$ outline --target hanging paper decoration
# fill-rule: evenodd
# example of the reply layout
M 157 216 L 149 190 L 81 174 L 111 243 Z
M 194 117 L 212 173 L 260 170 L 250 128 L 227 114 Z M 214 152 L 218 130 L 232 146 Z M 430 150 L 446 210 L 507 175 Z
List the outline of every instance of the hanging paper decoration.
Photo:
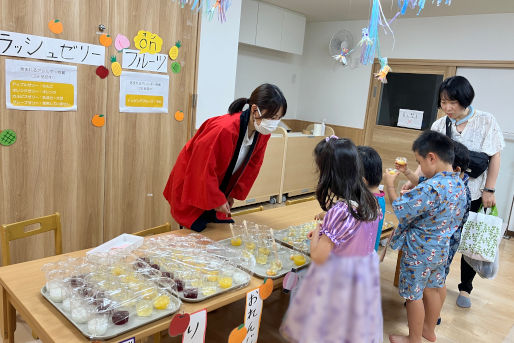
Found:
M 115 47 L 118 52 L 122 51 L 122 50 L 130 47 L 130 43 L 129 39 L 125 36 L 121 34 L 118 34 L 115 39 Z
M 217 13 L 218 13 L 218 17 L 221 22 L 225 22 L 226 20 L 226 10 L 227 12 L 229 5 L 230 7 L 230 1 L 228 0 L 216 0 L 211 9 L 212 12 Z
M 112 38 L 109 36 L 111 35 L 103 34 L 99 36 L 99 41 L 102 46 L 107 47 L 111 46 L 112 42 Z
M 52 21 L 48 22 L 48 26 L 51 32 L 57 34 L 59 34 L 63 32 L 63 25 L 61 21 L 57 19 L 54 20 L 50 20 Z
M 180 40 L 175 43 L 175 44 L 171 49 L 170 47 L 169 56 L 172 60 L 176 60 L 178 56 L 179 50 L 179 49 L 181 46 L 181 42 Z
M 350 50 L 346 48 L 343 48 L 340 54 L 332 56 L 336 61 L 342 63 L 343 65 L 347 65 L 347 60 L 346 56 L 350 53 Z
M 104 66 L 98 66 L 96 70 L 96 74 L 102 79 L 104 79 L 108 76 L 109 72 L 107 68 Z
M 117 62 L 116 57 L 117 56 L 111 56 L 111 69 L 114 76 L 120 76 L 122 72 L 122 68 L 119 62 Z
M 375 78 L 375 79 L 379 80 L 383 83 L 387 83 L 386 75 L 392 70 L 387 63 L 389 63 L 388 62 L 387 58 L 380 58 L 379 60 L 381 67 L 380 71 L 379 72 L 374 74 Z
M 94 126 L 99 127 L 103 127 L 105 124 L 105 116 L 102 114 L 97 114 L 95 115 L 94 115 L 91 121 Z
M 268 298 L 271 294 L 273 290 L 273 280 L 268 278 L 265 278 L 263 283 L 259 288 L 259 294 L 262 300 L 264 300 Z
M 377 52 L 379 58 L 380 58 L 379 35 L 378 29 L 379 25 L 386 27 L 391 33 L 393 37 L 393 48 L 394 46 L 394 33 L 390 27 L 388 22 L 383 12 L 380 0 L 373 0 L 372 9 L 368 28 L 368 36 L 366 37 L 364 36 L 365 32 L 363 29 L 363 36 L 361 42 L 366 40 L 367 44 L 363 44 L 363 49 L 361 55 L 361 63 L 365 65 L 372 63 Z
M 187 313 L 181 313 L 183 314 L 178 314 L 173 317 L 170 323 L 169 327 L 168 332 L 171 337 L 174 337 L 183 334 L 186 330 L 189 325 L 190 321 L 190 315 Z
M 231 4 L 231 0 L 174 0 L 174 2 L 178 2 L 182 8 L 189 4 L 191 5 L 191 10 L 196 10 L 198 13 L 203 7 L 205 10 L 205 14 L 207 15 L 211 21 L 216 13 L 218 18 L 222 23 L 226 21 L 227 17 L 226 15 Z
M 0 145 L 7 146 L 9 146 L 15 143 L 17 138 L 15 131 L 14 131 L 10 129 L 6 129 L 0 132 Z
M 230 334 L 228 339 L 228 343 L 242 343 L 246 337 L 248 332 L 247 328 L 246 328 L 244 323 L 232 330 Z

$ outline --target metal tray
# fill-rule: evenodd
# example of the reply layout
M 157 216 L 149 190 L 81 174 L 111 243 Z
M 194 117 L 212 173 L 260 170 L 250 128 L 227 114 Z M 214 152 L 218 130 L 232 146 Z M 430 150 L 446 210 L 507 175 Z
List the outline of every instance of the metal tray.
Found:
M 304 240 L 308 247 L 308 249 L 300 249 L 286 242 L 285 240 L 287 237 L 289 232 L 289 228 L 285 228 L 287 229 L 280 230 L 276 230 L 275 233 L 275 237 L 276 241 L 283 245 L 292 249 L 295 250 L 299 251 L 309 256 L 310 256 L 310 240 L 306 238 L 305 240 Z
M 239 288 L 246 287 L 249 283 L 251 278 L 249 274 L 242 270 L 238 270 L 233 274 L 237 273 L 241 274 L 241 280 L 236 283 L 233 276 L 233 280 L 232 287 L 224 289 L 218 286 L 217 285 L 216 292 L 212 294 L 204 297 L 198 289 L 198 297 L 194 299 L 184 297 L 183 292 L 184 291 L 178 292 L 180 299 L 185 302 L 193 303 L 197 303 L 215 297 L 219 295 Z
M 254 268 L 251 270 L 244 266 L 239 264 L 239 267 L 246 270 L 251 273 L 260 278 L 264 278 L 277 279 L 282 277 L 294 268 L 298 270 L 302 269 L 306 267 L 310 264 L 311 260 L 309 256 L 306 256 L 306 263 L 301 266 L 295 266 L 293 262 L 289 265 L 283 265 L 282 269 L 278 271 L 277 275 L 273 276 L 266 275 L 266 272 L 270 265 L 268 263 L 264 265 L 258 264 L 256 263 Z M 230 242 L 231 238 L 226 239 L 218 241 L 213 245 L 224 247 L 240 250 L 244 249 L 243 245 L 239 246 L 232 246 Z M 296 251 L 284 245 L 280 249 L 286 250 L 290 254 L 294 254 Z
M 65 312 L 62 306 L 62 303 L 57 303 L 51 300 L 47 295 L 46 286 L 42 286 L 41 293 L 44 298 L 48 301 L 69 321 L 86 337 L 92 340 L 107 340 L 120 335 L 124 333 L 157 320 L 171 315 L 178 311 L 181 305 L 180 300 L 173 295 L 170 299 L 170 303 L 166 310 L 154 310 L 151 316 L 147 317 L 140 317 L 134 314 L 131 315 L 127 324 L 121 325 L 117 325 L 111 324 L 108 329 L 105 335 L 101 336 L 93 336 L 88 333 L 88 327 L 87 323 L 83 324 L 79 324 L 72 320 L 71 314 Z

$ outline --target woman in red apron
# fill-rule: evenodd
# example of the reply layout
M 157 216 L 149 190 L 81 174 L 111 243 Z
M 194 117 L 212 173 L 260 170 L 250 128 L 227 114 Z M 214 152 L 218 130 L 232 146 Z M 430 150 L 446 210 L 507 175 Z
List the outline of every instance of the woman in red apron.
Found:
M 211 118 L 204 122 L 192 139 L 188 141 L 180 153 L 172 170 L 163 194 L 170 204 L 172 216 L 180 225 L 199 232 L 203 230 L 209 222 L 233 222 L 230 218 L 230 212 L 234 199 L 245 200 L 260 170 L 270 135 L 277 127 L 281 118 L 287 113 L 287 101 L 277 85 L 263 84 L 255 89 L 249 98 L 239 98 L 230 105 L 228 114 Z M 249 108 L 242 111 L 247 103 Z

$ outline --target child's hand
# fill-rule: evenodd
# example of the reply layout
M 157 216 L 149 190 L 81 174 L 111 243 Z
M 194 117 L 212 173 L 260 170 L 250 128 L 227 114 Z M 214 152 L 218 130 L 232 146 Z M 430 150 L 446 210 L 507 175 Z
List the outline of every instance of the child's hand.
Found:
M 383 175 L 383 181 L 385 186 L 394 186 L 394 182 L 398 174 L 394 174 L 394 175 L 387 172 L 384 172 Z
M 313 230 L 309 232 L 307 236 L 309 240 L 311 240 L 315 237 L 319 237 L 319 233 L 321 229 L 321 225 L 319 223 L 316 225 L 316 229 Z
M 324 218 L 326 214 L 326 212 L 322 212 L 320 213 L 316 215 L 315 215 L 314 219 L 318 221 L 322 221 Z

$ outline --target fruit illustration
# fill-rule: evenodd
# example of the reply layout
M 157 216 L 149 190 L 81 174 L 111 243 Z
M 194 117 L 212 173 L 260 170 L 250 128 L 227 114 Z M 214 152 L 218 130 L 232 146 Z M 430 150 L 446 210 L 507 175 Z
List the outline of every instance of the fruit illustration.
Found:
M 168 332 L 171 337 L 174 337 L 183 334 L 186 330 L 189 325 L 190 320 L 190 316 L 187 312 L 182 314 L 178 314 L 173 317 L 170 323 L 170 324 Z
M 63 26 L 62 22 L 59 21 L 61 20 L 56 19 L 49 22 L 48 25 L 49 28 L 52 33 L 59 34 L 63 32 Z
M 173 73 L 177 74 L 181 71 L 181 67 L 180 63 L 179 63 L 175 61 L 171 64 L 171 68 Z
M 126 48 L 128 48 L 130 47 L 130 43 L 129 39 L 125 36 L 121 34 L 118 34 L 115 39 L 115 43 L 114 44 L 117 51 L 121 51 Z
M 246 336 L 248 331 L 247 330 L 244 324 L 241 324 L 241 325 L 231 331 L 231 332 L 228 339 L 228 343 L 242 343 Z
M 122 72 L 122 68 L 119 62 L 117 62 L 116 57 L 117 56 L 111 56 L 111 69 L 114 76 L 120 76 Z
M 177 111 L 174 116 L 175 116 L 175 119 L 180 122 L 181 121 L 183 121 L 184 117 L 184 113 L 181 111 Z M 239 245 L 241 244 L 240 242 Z
M 97 114 L 95 115 L 94 115 L 91 121 L 94 126 L 99 127 L 103 127 L 105 124 L 105 118 L 103 114 Z
M 111 46 L 112 42 L 112 38 L 109 36 L 111 35 L 103 34 L 99 37 L 99 40 L 100 44 L 106 47 L 107 47 Z
M 16 141 L 16 134 L 13 130 L 9 129 L 7 129 L 0 132 L 0 145 L 7 146 L 9 146 L 15 143 Z
M 169 53 L 169 55 L 172 60 L 176 60 L 178 56 L 179 50 L 179 49 L 181 46 L 181 42 L 179 41 L 177 41 L 174 46 L 170 48 Z
M 102 79 L 106 78 L 108 76 L 109 72 L 107 68 L 103 66 L 98 66 L 96 70 L 96 74 Z
M 265 278 L 263 283 L 259 288 L 259 293 L 262 300 L 264 300 L 270 296 L 273 290 L 273 282 L 271 279 L 267 278 Z

